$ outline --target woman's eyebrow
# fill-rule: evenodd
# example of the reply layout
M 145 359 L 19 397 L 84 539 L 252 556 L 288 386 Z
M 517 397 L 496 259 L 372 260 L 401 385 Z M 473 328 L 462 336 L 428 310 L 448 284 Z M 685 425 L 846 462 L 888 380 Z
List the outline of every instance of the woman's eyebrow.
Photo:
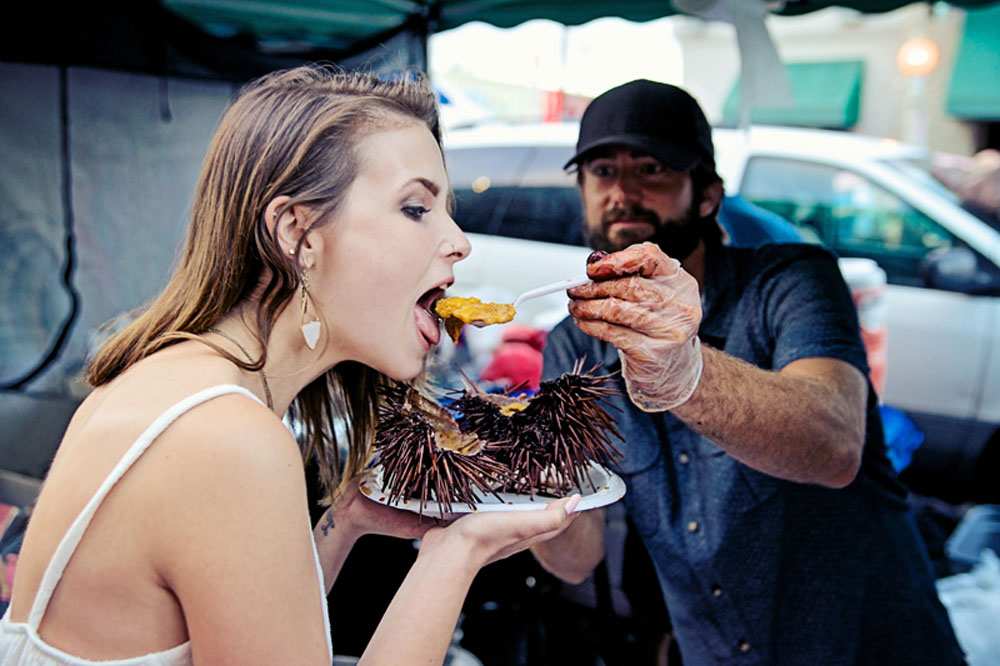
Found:
M 422 177 L 416 177 L 406 182 L 404 188 L 413 183 L 418 183 L 424 187 L 436 198 L 441 191 L 441 187 L 432 180 Z M 445 201 L 446 209 L 449 215 L 453 215 L 456 207 L 456 198 L 453 190 L 449 188 Z
M 440 186 L 431 180 L 423 177 L 415 177 L 406 182 L 403 187 L 407 187 L 413 183 L 418 183 L 425 187 L 435 198 L 441 190 Z

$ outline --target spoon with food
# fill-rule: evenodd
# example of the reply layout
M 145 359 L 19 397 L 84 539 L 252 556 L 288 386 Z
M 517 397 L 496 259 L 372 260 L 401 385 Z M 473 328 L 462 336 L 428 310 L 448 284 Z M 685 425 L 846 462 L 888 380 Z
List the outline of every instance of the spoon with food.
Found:
M 467 324 L 482 327 L 489 325 L 506 323 L 512 321 L 516 315 L 518 306 L 525 301 L 583 285 L 591 281 L 585 276 L 555 282 L 525 292 L 518 296 L 512 304 L 482 302 L 479 298 L 465 297 L 443 297 L 434 304 L 434 312 L 444 320 L 445 328 L 452 340 L 457 343 L 463 327 Z

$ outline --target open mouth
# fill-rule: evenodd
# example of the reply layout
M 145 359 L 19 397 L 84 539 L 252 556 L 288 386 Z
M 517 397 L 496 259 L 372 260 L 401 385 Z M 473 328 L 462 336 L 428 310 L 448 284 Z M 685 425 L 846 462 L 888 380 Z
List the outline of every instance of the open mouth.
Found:
M 441 320 L 435 311 L 434 305 L 445 296 L 445 290 L 439 287 L 435 287 L 424 293 L 417 301 L 417 306 L 422 309 L 427 311 L 435 320 Z
M 438 300 L 444 297 L 445 293 L 444 289 L 440 287 L 435 287 L 424 293 L 415 304 L 414 315 L 418 332 L 428 349 L 437 345 L 440 341 L 441 334 L 440 329 L 440 317 L 434 312 L 434 306 Z

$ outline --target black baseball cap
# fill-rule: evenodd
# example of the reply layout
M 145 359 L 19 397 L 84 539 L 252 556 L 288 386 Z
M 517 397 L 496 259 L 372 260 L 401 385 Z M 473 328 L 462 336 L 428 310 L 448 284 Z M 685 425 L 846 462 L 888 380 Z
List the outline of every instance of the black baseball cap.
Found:
M 582 117 L 575 155 L 564 165 L 564 169 L 587 160 L 588 154 L 598 148 L 609 146 L 623 146 L 650 154 L 667 167 L 679 171 L 686 171 L 700 162 L 714 166 L 714 150 L 710 126 L 702 110 L 694 98 L 681 88 L 668 84 L 639 79 L 613 88 L 596 97 L 587 107 Z

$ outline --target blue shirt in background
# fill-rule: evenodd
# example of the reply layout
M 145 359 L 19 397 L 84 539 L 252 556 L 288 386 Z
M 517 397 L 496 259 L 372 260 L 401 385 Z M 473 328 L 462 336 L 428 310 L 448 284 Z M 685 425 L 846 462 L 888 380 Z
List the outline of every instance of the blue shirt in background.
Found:
M 717 218 L 719 223 L 728 233 L 731 245 L 735 247 L 755 247 L 770 243 L 797 243 L 802 242 L 801 236 L 794 226 L 776 213 L 755 205 L 738 195 L 726 195 L 723 200 Z

